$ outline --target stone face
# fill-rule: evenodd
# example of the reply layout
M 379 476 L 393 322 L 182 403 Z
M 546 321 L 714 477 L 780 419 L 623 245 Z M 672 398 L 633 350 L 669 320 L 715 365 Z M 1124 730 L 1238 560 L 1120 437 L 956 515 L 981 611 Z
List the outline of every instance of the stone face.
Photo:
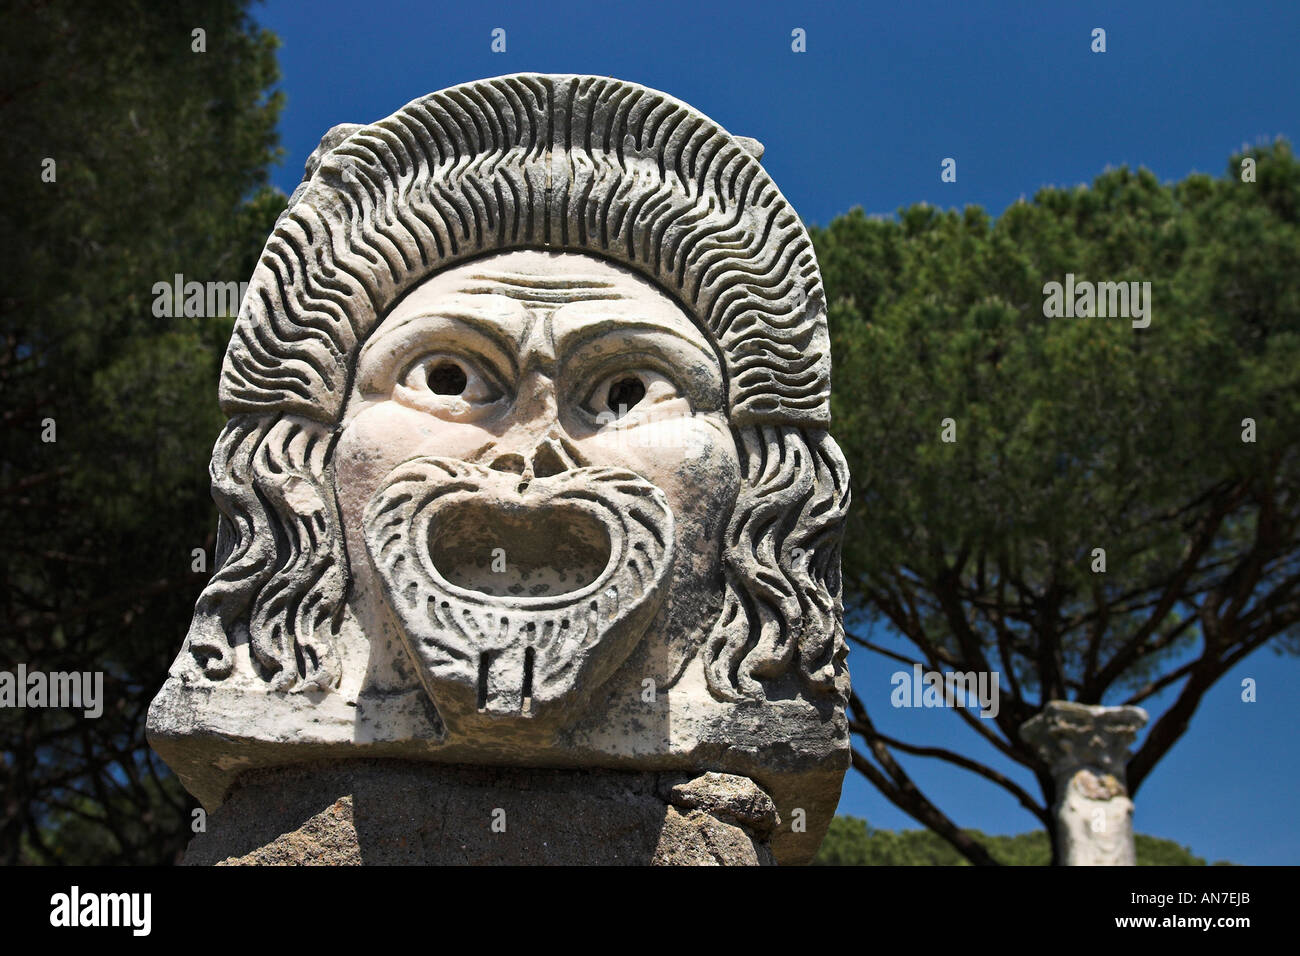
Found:
M 1035 747 L 1051 768 L 1058 796 L 1054 810 L 1060 859 L 1068 866 L 1136 865 L 1132 820 L 1133 804 L 1126 790 L 1125 771 L 1130 744 L 1149 717 L 1143 709 L 1131 706 L 1109 707 L 1052 700 L 1041 713 L 1022 725 L 1021 737 Z
M 210 466 L 219 517 L 217 570 L 199 600 L 185 644 L 149 713 L 149 740 L 206 807 L 255 799 L 235 782 L 258 769 L 375 758 L 482 767 L 647 774 L 676 788 L 658 796 L 659 831 L 679 834 L 660 856 L 685 862 L 698 856 L 699 836 L 771 825 L 770 848 L 780 862 L 806 862 L 825 834 L 849 759 L 838 545 L 848 505 L 848 470 L 827 428 L 830 357 L 820 276 L 806 231 L 759 163 L 763 148 L 666 95 L 610 78 L 522 74 L 431 93 L 374 125 L 337 125 L 324 137 L 258 262 L 227 353 L 219 395 L 229 419 Z M 338 847 L 340 811 L 333 801 L 293 825 Z

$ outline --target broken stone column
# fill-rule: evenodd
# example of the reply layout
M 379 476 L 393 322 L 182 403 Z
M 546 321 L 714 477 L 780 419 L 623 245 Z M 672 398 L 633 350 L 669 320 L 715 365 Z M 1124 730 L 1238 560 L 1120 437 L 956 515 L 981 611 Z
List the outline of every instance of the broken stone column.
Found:
M 1051 768 L 1058 798 L 1052 810 L 1055 818 L 1058 857 L 1065 866 L 1109 866 L 1136 865 L 1132 820 L 1133 804 L 1127 793 L 1125 774 L 1130 744 L 1149 718 L 1144 710 L 1134 706 L 1111 707 L 1079 704 L 1067 701 L 1050 701 L 1042 712 L 1021 725 L 1021 738 L 1032 745 Z
M 219 397 L 227 418 L 209 469 L 219 514 L 216 569 L 148 722 L 149 741 L 211 814 L 190 850 L 189 862 L 807 862 L 825 834 L 850 759 L 838 549 L 849 498 L 846 463 L 828 431 L 830 358 L 824 293 L 812 245 L 799 219 L 759 163 L 762 148 L 667 95 L 609 77 L 521 74 L 465 84 L 417 99 L 382 121 L 329 130 L 275 227 L 250 282 L 223 365 Z

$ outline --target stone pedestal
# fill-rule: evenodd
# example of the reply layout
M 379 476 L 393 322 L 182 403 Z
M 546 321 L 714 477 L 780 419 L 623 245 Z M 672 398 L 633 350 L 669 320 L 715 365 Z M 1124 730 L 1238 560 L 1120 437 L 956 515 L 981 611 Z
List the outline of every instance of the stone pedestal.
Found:
M 188 865 L 770 865 L 774 863 L 767 839 L 779 821 L 774 803 L 763 790 L 746 777 L 711 772 L 692 778 L 679 774 L 420 765 L 409 762 L 359 760 L 253 772 L 208 820 L 208 831 L 193 838 L 184 862 Z
M 1125 772 L 1129 745 L 1149 717 L 1142 708 L 1094 706 L 1064 701 L 1051 701 L 1041 713 L 1021 726 L 1021 738 L 1033 745 L 1051 768 L 1059 798 L 1053 807 L 1059 860 L 1069 866 L 1136 865 L 1132 824 L 1133 806 L 1126 789 Z

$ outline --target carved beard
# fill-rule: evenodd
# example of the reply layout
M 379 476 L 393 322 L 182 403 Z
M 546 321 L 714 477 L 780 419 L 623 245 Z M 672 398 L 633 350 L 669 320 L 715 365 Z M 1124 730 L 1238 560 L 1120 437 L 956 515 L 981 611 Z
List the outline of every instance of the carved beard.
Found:
M 527 478 L 450 458 L 424 457 L 398 465 L 367 504 L 364 516 L 365 544 L 423 684 L 451 729 L 507 724 L 551 727 L 568 720 L 624 660 L 659 610 L 673 557 L 674 516 L 661 489 L 624 468 L 579 468 L 540 478 Z

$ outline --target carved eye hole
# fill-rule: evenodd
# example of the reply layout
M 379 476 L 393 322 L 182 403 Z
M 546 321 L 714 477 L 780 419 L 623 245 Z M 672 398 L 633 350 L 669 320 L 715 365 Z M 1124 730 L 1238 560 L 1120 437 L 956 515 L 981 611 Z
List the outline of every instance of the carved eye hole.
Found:
M 427 380 L 429 388 L 433 393 L 441 395 L 461 395 L 465 390 L 468 383 L 468 378 L 463 368 L 458 364 L 449 360 L 442 360 L 428 371 Z
M 477 364 L 459 357 L 442 354 L 426 356 L 409 367 L 394 392 L 394 397 L 415 407 L 440 413 L 465 405 L 479 407 L 491 404 L 501 398 L 501 388 Z
M 639 376 L 633 375 L 624 375 L 615 380 L 610 386 L 607 395 L 606 403 L 609 410 L 617 417 L 621 417 L 644 398 L 647 390 L 645 384 Z
M 625 418 L 628 425 L 650 422 L 649 416 L 662 416 L 689 413 L 689 406 L 677 385 L 664 374 L 649 368 L 624 369 L 597 382 L 582 406 L 601 426 Z M 635 408 L 637 415 L 630 414 Z

